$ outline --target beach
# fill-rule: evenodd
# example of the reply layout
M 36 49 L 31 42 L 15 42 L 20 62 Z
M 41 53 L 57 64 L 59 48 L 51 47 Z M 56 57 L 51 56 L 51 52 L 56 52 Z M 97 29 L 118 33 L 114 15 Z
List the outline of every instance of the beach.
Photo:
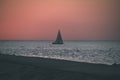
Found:
M 120 0 L 0 0 L 0 80 L 120 80 L 120 22 Z
M 120 65 L 110 65 L 98 64 L 86 63 L 70 61 L 62 60 L 52 59 L 36 57 L 27 57 L 11 55 L 0 55 L 0 80 L 119 80 L 120 78 Z

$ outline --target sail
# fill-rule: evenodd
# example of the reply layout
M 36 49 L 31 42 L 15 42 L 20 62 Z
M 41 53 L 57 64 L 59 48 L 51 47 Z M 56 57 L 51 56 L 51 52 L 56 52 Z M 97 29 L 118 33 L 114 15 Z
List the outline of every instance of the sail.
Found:
M 63 44 L 63 42 L 60 30 L 59 29 L 56 40 L 51 44 Z

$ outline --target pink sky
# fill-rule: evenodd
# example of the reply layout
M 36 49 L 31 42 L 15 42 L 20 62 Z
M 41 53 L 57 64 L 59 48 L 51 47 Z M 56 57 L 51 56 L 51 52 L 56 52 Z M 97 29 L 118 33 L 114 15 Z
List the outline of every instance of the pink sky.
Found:
M 60 29 L 64 40 L 116 40 L 120 39 L 120 35 L 119 37 L 120 31 L 120 21 L 119 0 L 3 0 L 3 1 L 0 5 L 0 40 L 54 40 L 56 36 L 58 29 Z

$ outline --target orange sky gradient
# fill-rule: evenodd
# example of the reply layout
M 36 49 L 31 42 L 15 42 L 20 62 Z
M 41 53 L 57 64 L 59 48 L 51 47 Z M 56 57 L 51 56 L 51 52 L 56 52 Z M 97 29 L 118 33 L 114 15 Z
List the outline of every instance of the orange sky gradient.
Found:
M 118 0 L 1 0 L 0 5 L 0 40 L 53 40 L 56 38 L 56 34 L 59 28 L 61 30 L 62 34 L 64 40 L 120 40 L 120 12 L 119 7 L 120 1 Z

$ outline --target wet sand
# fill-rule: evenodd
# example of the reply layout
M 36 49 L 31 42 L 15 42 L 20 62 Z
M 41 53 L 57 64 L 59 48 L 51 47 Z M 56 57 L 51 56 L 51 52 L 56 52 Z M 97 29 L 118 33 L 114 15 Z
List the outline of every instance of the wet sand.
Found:
M 96 64 L 87 63 L 79 62 L 69 61 L 63 60 L 51 59 L 35 57 L 25 57 L 21 56 L 7 55 L 0 55 L 0 80 L 120 80 L 120 65 L 112 65 Z

